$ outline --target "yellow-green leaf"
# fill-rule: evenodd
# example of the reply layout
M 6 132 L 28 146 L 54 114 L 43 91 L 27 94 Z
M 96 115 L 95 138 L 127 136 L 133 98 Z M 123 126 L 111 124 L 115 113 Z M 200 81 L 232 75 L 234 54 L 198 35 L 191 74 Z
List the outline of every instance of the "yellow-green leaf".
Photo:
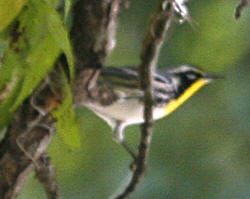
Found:
M 56 110 L 52 113 L 53 115 L 57 120 L 56 126 L 59 133 L 62 137 L 65 143 L 72 149 L 80 148 L 81 144 L 80 140 L 80 136 L 78 126 L 76 120 L 75 112 L 73 108 L 72 97 L 70 86 L 65 84 L 64 91 L 64 99 L 62 105 Z
M 20 90 L 21 84 L 22 86 L 23 76 L 23 68 L 20 61 L 18 56 L 12 50 L 8 50 L 7 55 L 5 59 L 5 61 L 0 69 L 0 78 L 1 82 L 0 93 L 0 129 L 8 123 L 12 116 L 13 112 L 11 109 Z
M 27 56 L 26 61 L 27 66 L 26 67 L 26 74 L 24 78 L 24 82 L 23 83 L 21 92 L 16 100 L 16 101 L 12 108 L 14 110 L 21 104 L 26 97 L 30 95 L 40 82 L 52 68 L 56 59 L 60 52 L 59 48 L 52 37 L 49 34 L 41 43 L 37 45 L 37 48 L 33 49 L 32 50 Z
M 64 20 L 66 24 L 67 24 L 67 23 L 69 16 L 72 5 L 72 0 L 65 0 L 65 5 L 64 14 L 65 12 L 64 16 Z
M 47 18 L 48 29 L 50 33 L 54 39 L 57 43 L 57 44 L 65 54 L 66 55 L 69 66 L 70 74 L 70 76 L 73 80 L 74 76 L 74 60 L 73 53 L 68 33 L 65 26 L 64 25 L 62 19 L 58 13 L 48 2 L 44 1 L 36 1 L 35 6 L 39 9 L 43 10 L 45 14 L 46 20 Z
M 26 4 L 27 0 L 0 0 L 0 32 L 7 26 L 11 23 L 13 19 L 17 16 L 25 4 Z

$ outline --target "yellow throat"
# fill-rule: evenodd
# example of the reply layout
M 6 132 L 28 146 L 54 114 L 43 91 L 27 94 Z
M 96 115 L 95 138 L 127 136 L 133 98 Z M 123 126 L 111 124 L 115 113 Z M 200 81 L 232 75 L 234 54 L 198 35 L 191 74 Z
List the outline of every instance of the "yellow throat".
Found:
M 189 98 L 197 91 L 203 86 L 206 84 L 206 80 L 204 79 L 200 79 L 192 84 L 185 92 L 176 99 L 173 100 L 166 106 L 164 111 L 166 115 L 170 114 L 172 112 L 176 109 L 182 104 Z

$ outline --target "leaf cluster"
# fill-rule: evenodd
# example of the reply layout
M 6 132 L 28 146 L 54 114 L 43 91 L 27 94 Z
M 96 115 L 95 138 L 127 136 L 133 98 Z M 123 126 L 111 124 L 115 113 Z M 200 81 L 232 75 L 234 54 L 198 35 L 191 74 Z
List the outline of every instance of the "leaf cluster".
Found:
M 32 94 L 39 84 L 53 68 L 54 64 L 62 53 L 66 55 L 70 73 L 70 78 L 74 79 L 74 60 L 66 23 L 71 5 L 71 1 L 40 0 L 42 1 L 32 0 L 12 1 L 6 0 L 0 0 L 0 129 L 9 124 L 15 112 L 25 99 Z M 70 86 L 65 83 L 64 96 L 64 101 L 62 106 L 58 109 L 54 115 L 58 121 L 57 125 L 61 131 L 66 130 L 74 134 L 78 131 L 74 121 L 75 117 L 72 107 L 72 99 Z

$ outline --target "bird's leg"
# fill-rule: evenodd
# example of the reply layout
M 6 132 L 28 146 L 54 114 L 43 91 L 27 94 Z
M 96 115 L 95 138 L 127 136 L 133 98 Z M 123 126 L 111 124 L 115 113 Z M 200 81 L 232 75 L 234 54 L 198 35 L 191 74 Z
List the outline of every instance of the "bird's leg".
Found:
M 124 140 L 124 131 L 123 133 L 125 126 L 121 121 L 117 121 L 116 120 L 115 125 L 113 129 L 114 134 L 114 138 L 116 142 L 121 144 L 126 151 L 130 154 L 134 161 L 135 162 L 136 162 L 137 156 L 135 152 L 134 154 L 134 151 L 128 146 Z

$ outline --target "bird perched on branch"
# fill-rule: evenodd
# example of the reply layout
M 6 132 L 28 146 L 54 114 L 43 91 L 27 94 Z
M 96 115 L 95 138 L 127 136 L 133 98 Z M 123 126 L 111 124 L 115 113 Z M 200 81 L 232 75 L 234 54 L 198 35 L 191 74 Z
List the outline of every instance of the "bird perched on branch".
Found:
M 111 127 L 116 141 L 120 143 L 131 153 L 130 149 L 124 144 L 124 130 L 127 126 L 144 122 L 144 116 L 143 92 L 140 88 L 139 83 L 139 75 L 136 67 L 104 67 L 101 72 L 99 80 L 99 83 L 104 84 L 114 91 L 117 97 L 114 101 L 107 105 L 99 104 L 101 103 L 89 102 L 85 103 L 85 105 L 108 123 Z M 168 115 L 175 110 L 202 87 L 212 81 L 221 77 L 222 76 L 207 73 L 195 67 L 188 65 L 182 65 L 172 68 L 162 68 L 154 72 L 153 77 L 153 94 L 154 98 L 153 107 L 153 119 L 156 120 Z

